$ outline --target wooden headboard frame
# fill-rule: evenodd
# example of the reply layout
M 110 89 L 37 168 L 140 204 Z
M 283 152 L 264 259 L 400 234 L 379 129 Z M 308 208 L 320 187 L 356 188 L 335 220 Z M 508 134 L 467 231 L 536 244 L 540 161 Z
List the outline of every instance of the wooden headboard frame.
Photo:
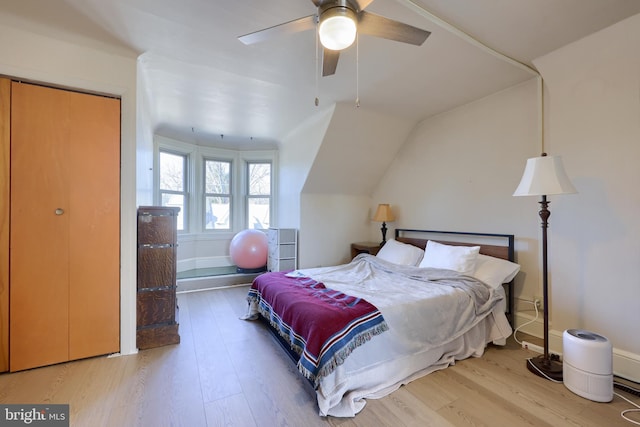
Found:
M 483 233 L 428 230 L 404 229 L 395 229 L 395 240 L 401 242 L 410 244 L 425 249 L 428 240 L 432 240 L 443 244 L 465 246 L 480 246 L 480 253 L 490 256 L 515 262 L 515 235 L 505 234 Z M 506 315 L 513 328 L 514 326 L 514 300 L 513 279 L 511 282 L 504 284 L 507 297 L 507 308 Z M 491 244 L 485 243 L 491 240 Z

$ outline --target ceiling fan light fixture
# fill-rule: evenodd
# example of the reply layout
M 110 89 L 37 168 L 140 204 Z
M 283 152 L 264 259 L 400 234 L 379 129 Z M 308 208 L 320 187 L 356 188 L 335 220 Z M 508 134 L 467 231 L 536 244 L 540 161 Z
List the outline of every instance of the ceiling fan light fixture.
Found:
M 323 12 L 320 17 L 319 30 L 319 36 L 321 44 L 326 48 L 332 50 L 342 50 L 352 45 L 356 37 L 356 14 L 352 9 L 342 6 L 333 7 Z

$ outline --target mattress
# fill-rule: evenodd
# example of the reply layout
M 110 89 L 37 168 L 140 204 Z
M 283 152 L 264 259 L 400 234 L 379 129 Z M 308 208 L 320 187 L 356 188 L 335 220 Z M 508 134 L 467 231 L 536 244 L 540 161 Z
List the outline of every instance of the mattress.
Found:
M 289 273 L 290 277 L 310 278 L 333 290 L 365 300 L 377 307 L 388 325 L 388 330 L 372 337 L 350 351 L 350 355 L 315 380 L 317 398 L 320 416 L 353 417 L 364 408 L 367 399 L 384 397 L 408 382 L 439 369 L 443 369 L 461 359 L 482 356 L 487 343 L 504 344 L 512 331 L 505 314 L 505 296 L 502 287 L 494 289 L 471 277 L 461 275 L 453 271 L 402 266 L 390 263 L 373 256 L 362 254 L 348 264 L 337 266 L 299 270 Z M 248 314 L 258 313 L 257 304 L 253 304 Z

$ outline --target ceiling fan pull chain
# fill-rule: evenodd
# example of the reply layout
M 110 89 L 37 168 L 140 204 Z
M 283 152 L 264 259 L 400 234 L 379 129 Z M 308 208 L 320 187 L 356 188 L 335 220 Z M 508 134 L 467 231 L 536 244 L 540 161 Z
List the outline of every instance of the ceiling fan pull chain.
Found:
M 356 34 L 356 108 L 360 108 L 359 91 L 359 36 L 357 32 Z
M 315 84 L 316 94 L 314 103 L 315 103 L 316 108 L 319 104 L 319 97 L 318 99 L 319 91 L 319 34 L 317 30 L 317 24 L 316 22 L 315 53 Z

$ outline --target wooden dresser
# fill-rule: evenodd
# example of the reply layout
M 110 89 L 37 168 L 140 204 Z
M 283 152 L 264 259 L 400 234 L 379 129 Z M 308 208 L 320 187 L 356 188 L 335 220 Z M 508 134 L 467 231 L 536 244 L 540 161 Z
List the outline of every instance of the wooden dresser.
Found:
M 142 349 L 180 343 L 180 337 L 178 333 L 178 310 L 176 298 L 177 218 L 180 208 L 168 207 L 152 207 L 144 206 L 138 208 L 137 283 L 137 348 Z

